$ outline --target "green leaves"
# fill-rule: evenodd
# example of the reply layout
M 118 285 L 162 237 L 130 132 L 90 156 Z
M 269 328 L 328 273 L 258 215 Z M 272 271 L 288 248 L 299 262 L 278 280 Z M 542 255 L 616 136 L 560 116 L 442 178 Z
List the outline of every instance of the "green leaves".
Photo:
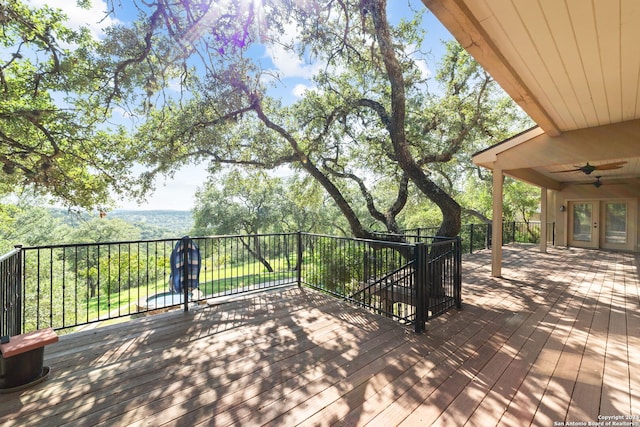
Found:
M 200 17 L 208 16 L 220 26 L 189 33 L 196 38 L 182 60 L 191 63 L 198 72 L 190 73 L 184 88 L 190 90 L 188 97 L 180 102 L 166 102 L 163 107 L 149 112 L 150 121 L 143 125 L 137 139 L 143 144 L 139 151 L 151 170 L 148 179 L 156 173 L 171 173 L 188 162 L 209 160 L 211 172 L 221 171 L 226 165 L 267 170 L 288 163 L 292 170 L 305 172 L 324 188 L 348 221 L 353 233 L 366 236 L 366 224 L 381 223 L 386 230 L 397 229 L 396 216 L 401 212 L 410 191 L 418 191 L 438 204 L 444 216 L 459 217 L 459 207 L 453 199 L 463 188 L 458 183 L 467 171 L 470 153 L 506 128 L 501 119 L 512 106 L 501 101 L 502 96 L 485 73 L 458 44 L 450 43 L 438 73 L 429 80 L 422 52 L 425 34 L 418 16 L 411 20 L 404 20 L 394 27 L 385 22 L 386 1 L 378 0 L 365 3 L 349 0 L 337 3 L 295 2 L 289 4 L 270 4 L 261 11 L 274 27 L 262 27 L 251 9 L 233 24 L 228 18 L 243 8 L 233 1 L 227 16 L 219 16 L 211 9 L 194 10 L 177 8 L 172 4 L 162 2 L 158 12 L 169 18 L 163 30 L 154 32 L 154 37 L 168 36 L 181 45 L 183 33 L 170 30 L 198 24 Z M 252 47 L 246 43 L 257 40 L 255 30 L 267 49 L 274 46 L 303 63 L 315 60 L 323 64 L 311 78 L 312 87 L 295 102 L 283 107 L 267 88 L 269 83 L 263 77 L 275 74 L 264 68 L 260 59 L 247 54 Z M 454 232 L 459 220 L 454 218 L 447 232 Z M 250 21 L 257 26 L 242 26 Z M 408 178 L 416 185 L 406 185 Z
M 271 232 L 281 219 L 280 208 L 284 199 L 281 179 L 269 177 L 264 171 L 255 171 L 249 174 L 241 174 L 236 171 L 230 171 L 219 184 L 211 181 L 202 189 L 198 193 L 199 202 L 194 210 L 195 233 L 199 235 L 216 234 L 251 234 Z
M 90 207 L 109 204 L 109 188 L 118 188 L 127 178 L 118 175 L 132 159 L 121 145 L 108 144 L 110 151 L 105 155 L 104 140 L 117 140 L 123 144 L 126 138 L 117 130 L 110 136 L 104 123 L 110 116 L 110 107 L 99 104 L 97 92 L 104 89 L 102 71 L 105 59 L 97 60 L 93 55 L 97 45 L 87 28 L 76 31 L 66 26 L 66 17 L 59 11 L 46 7 L 31 9 L 18 0 L 8 0 L 0 8 L 0 19 L 5 23 L 0 27 L 2 48 L 5 53 L 0 63 L 0 180 L 8 191 L 30 187 L 42 194 L 48 194 L 70 206 Z
M 335 226 L 330 225 L 336 218 L 337 212 L 327 207 L 320 188 L 313 179 L 293 175 L 283 178 L 270 176 L 264 171 L 252 169 L 245 173 L 230 171 L 218 179 L 211 179 L 197 193 L 198 202 L 193 212 L 195 224 L 192 234 L 197 235 L 269 233 L 305 231 L 322 233 L 331 232 L 335 233 Z
M 102 41 L 93 38 L 88 28 L 72 29 L 61 12 L 48 8 L 30 9 L 23 0 L 7 0 L 0 7 L 0 42 L 6 55 L 0 61 L 0 191 L 29 187 L 51 195 L 69 205 L 87 207 L 108 205 L 111 191 L 142 197 L 152 189 L 156 174 L 170 175 L 193 162 L 208 161 L 212 173 L 227 170 L 227 166 L 269 170 L 284 165 L 313 179 L 328 193 L 355 233 L 363 236 L 375 221 L 389 229 L 397 228 L 396 220 L 411 192 L 419 192 L 440 204 L 444 199 L 449 205 L 444 215 L 458 215 L 454 199 L 463 189 L 459 183 L 468 171 L 470 153 L 508 131 L 505 119 L 517 116 L 483 71 L 458 44 L 451 43 L 435 78 L 425 72 L 423 49 L 424 31 L 418 16 L 391 27 L 385 20 L 386 1 L 296 2 L 229 2 L 223 11 L 206 2 L 134 2 L 140 19 L 108 28 Z M 297 58 L 305 71 L 313 70 L 311 88 L 297 101 L 282 105 L 274 89 L 281 86 L 273 63 L 257 52 L 277 48 L 286 57 Z M 141 166 L 147 169 L 138 176 L 132 173 Z M 77 3 L 86 8 L 90 2 L 82 0 Z

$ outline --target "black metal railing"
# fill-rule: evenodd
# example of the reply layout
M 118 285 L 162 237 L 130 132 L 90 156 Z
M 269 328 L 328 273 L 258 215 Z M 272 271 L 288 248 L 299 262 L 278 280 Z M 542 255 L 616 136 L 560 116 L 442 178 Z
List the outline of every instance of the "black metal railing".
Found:
M 492 223 L 484 223 L 480 224 L 467 224 L 462 226 L 459 235 L 462 240 L 462 252 L 468 254 L 478 250 L 491 248 L 492 228 Z M 505 221 L 503 224 L 503 244 L 516 243 L 540 243 L 541 229 L 541 223 L 537 221 L 520 222 L 516 221 Z M 438 227 L 426 227 L 402 230 L 404 234 L 414 236 L 433 236 L 437 234 Z M 555 245 L 555 222 L 546 223 L 547 229 L 547 243 Z
M 414 324 L 417 331 L 424 330 L 424 321 L 454 306 L 460 306 L 460 239 L 445 239 L 422 236 L 406 236 L 408 244 L 298 233 L 282 234 L 193 237 L 201 255 L 198 290 L 183 288 L 184 293 L 172 292 L 171 254 L 182 239 L 54 245 L 22 248 L 2 257 L 2 275 L 1 294 L 3 309 L 1 330 L 11 335 L 49 327 L 59 330 L 68 330 L 97 322 L 181 306 L 185 309 L 209 299 L 294 284 L 311 286 L 407 324 Z M 183 277 L 190 277 L 186 269 Z
M 192 293 L 185 286 L 183 296 L 169 292 L 171 279 L 170 254 L 180 239 L 172 239 L 16 248 L 0 258 L 0 334 L 13 335 L 47 327 L 67 329 L 115 318 L 138 315 L 181 305 L 187 310 L 189 305 L 200 303 L 206 299 L 270 288 L 294 283 L 312 286 L 402 322 L 420 325 L 422 321 L 460 304 L 460 255 L 491 247 L 491 224 L 471 224 L 463 226 L 457 240 L 433 237 L 437 228 L 407 229 L 402 237 L 405 243 L 395 243 L 381 233 L 380 240 L 364 240 L 299 233 L 199 237 L 193 239 L 199 247 L 202 259 L 198 290 Z M 539 243 L 540 222 L 505 222 L 503 228 L 503 242 Z M 555 224 L 549 222 L 547 234 L 549 241 L 554 242 Z
M 342 238 L 329 236 L 302 234 L 305 257 L 301 269 L 302 283 L 336 296 L 377 313 L 414 326 L 417 332 L 423 331 L 427 320 L 455 306 L 461 307 L 461 247 L 459 238 L 452 239 L 422 236 L 405 236 L 410 243 L 400 243 L 389 241 Z
M 391 317 L 406 323 L 412 323 L 415 318 L 415 310 L 408 311 L 401 306 L 394 305 L 393 301 L 402 302 L 403 306 L 410 305 L 415 306 L 414 296 L 415 292 L 415 245 L 377 240 L 356 239 L 303 233 L 301 236 L 304 253 L 301 271 L 301 283 L 368 308 L 377 313 Z M 397 297 L 386 299 L 386 293 L 397 293 Z
M 0 256 L 0 336 L 10 335 L 11 336 L 20 334 L 22 322 L 21 319 L 22 309 L 21 304 L 22 275 L 21 266 L 22 268 L 21 247 L 17 247 L 13 250 L 5 255 Z
M 288 282 L 296 282 L 296 276 L 291 265 L 295 265 L 296 242 L 295 235 L 218 236 L 194 238 L 202 255 L 198 291 L 191 292 L 185 285 L 186 296 L 170 291 L 171 270 L 170 261 L 171 252 L 181 239 L 56 245 L 22 248 L 23 332 L 48 327 L 64 329 L 115 318 L 141 314 L 180 305 L 185 306 L 211 298 L 278 286 Z

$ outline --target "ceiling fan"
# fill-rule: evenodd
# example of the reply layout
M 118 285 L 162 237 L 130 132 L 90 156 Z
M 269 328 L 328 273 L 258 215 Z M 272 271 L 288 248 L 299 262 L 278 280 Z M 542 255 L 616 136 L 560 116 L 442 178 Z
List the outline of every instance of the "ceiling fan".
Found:
M 598 165 L 592 165 L 587 162 L 584 166 L 575 166 L 575 169 L 565 170 L 559 171 L 555 171 L 552 173 L 558 173 L 573 172 L 580 171 L 587 175 L 589 175 L 593 172 L 597 170 L 610 170 L 622 168 L 623 165 L 627 163 L 626 161 L 618 161 L 610 163 Z
M 597 188 L 599 188 L 603 185 L 606 184 L 601 181 L 602 176 L 596 176 L 596 181 L 590 182 L 585 182 L 577 183 L 577 185 L 592 185 Z

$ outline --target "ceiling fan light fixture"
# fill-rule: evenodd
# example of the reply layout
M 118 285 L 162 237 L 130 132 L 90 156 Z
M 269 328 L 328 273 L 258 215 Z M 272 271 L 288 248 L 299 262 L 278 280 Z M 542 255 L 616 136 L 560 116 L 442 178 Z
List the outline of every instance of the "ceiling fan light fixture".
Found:
M 589 181 L 576 183 L 575 185 L 592 185 L 597 188 L 599 188 L 604 184 L 606 184 L 601 181 L 602 176 L 595 176 L 596 180 L 594 181 Z

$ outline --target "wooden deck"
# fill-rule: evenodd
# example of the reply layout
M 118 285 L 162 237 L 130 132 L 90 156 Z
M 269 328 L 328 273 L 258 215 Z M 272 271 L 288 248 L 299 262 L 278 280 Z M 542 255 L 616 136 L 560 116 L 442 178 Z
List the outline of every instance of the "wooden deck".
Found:
M 340 301 L 303 288 L 267 293 L 187 313 L 177 311 L 68 335 L 46 348 L 44 363 L 52 369 L 49 379 L 27 390 L 0 395 L 0 426 L 82 425 L 241 425 L 245 426 L 344 425 L 405 426 L 442 425 L 554 426 L 554 422 L 598 422 L 600 416 L 640 416 L 640 319 L 637 257 L 629 254 L 569 249 L 551 249 L 543 255 L 534 248 L 506 247 L 503 279 L 490 279 L 489 252 L 475 254 L 464 260 L 463 307 L 428 322 L 426 333 L 419 335 L 393 321 L 353 308 Z

